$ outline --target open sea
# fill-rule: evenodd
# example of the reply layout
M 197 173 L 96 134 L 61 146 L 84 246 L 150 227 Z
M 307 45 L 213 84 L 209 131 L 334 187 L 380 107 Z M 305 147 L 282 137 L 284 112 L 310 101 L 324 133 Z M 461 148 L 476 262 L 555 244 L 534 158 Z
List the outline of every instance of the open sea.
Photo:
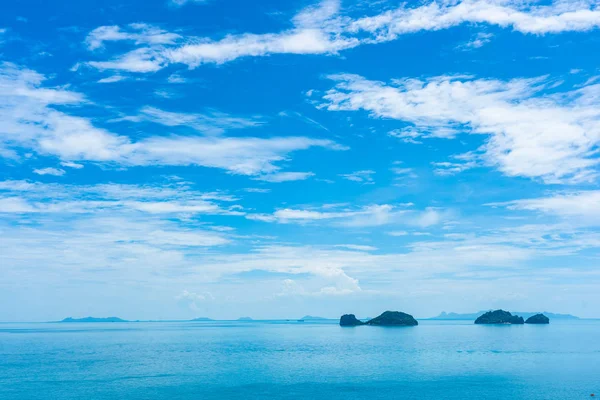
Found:
M 336 321 L 310 322 L 259 321 L 255 322 L 44 323 L 0 324 L 0 399 L 274 399 L 590 399 L 593 392 L 600 399 L 600 320 L 552 321 L 550 325 L 480 326 L 468 321 L 421 321 L 418 327 L 391 328 L 365 326 L 342 329 Z

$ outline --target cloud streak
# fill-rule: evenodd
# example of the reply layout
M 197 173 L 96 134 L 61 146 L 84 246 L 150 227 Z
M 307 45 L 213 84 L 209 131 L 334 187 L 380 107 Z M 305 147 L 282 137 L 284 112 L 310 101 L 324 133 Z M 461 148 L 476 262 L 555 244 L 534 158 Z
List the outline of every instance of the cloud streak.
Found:
M 4 153 L 15 154 L 20 149 L 30 149 L 41 155 L 58 157 L 63 162 L 90 161 L 126 166 L 171 165 L 187 166 L 191 165 L 222 169 L 231 174 L 258 176 L 274 174 L 280 171 L 279 162 L 288 160 L 292 152 L 318 147 L 334 150 L 346 150 L 334 142 L 326 139 L 315 139 L 304 137 L 218 137 L 196 136 L 147 136 L 136 141 L 127 136 L 114 133 L 93 125 L 89 119 L 68 114 L 53 108 L 57 106 L 79 106 L 86 102 L 85 97 L 79 93 L 57 88 L 45 88 L 41 86 L 45 77 L 33 71 L 5 62 L 0 68 L 0 149 L 7 149 Z M 208 130 L 212 133 L 219 133 L 226 129 L 253 126 L 256 122 L 215 113 L 209 115 L 170 113 L 154 108 L 143 108 L 142 118 L 168 126 L 174 126 L 189 123 L 192 128 Z
M 87 64 L 98 69 L 123 70 L 133 72 L 154 72 L 172 63 L 184 64 L 191 68 L 206 64 L 221 64 L 245 57 L 259 57 L 274 54 L 336 54 L 344 50 L 367 44 L 374 44 L 392 41 L 404 35 L 425 31 L 438 31 L 465 24 L 484 24 L 513 29 L 524 34 L 551 34 L 588 31 L 600 27 L 600 11 L 596 10 L 594 3 L 585 1 L 569 3 L 558 1 L 543 6 L 533 2 L 471 0 L 455 2 L 431 2 L 416 6 L 405 5 L 376 15 L 355 17 L 343 15 L 340 0 L 325 0 L 299 12 L 292 20 L 293 28 L 274 33 L 257 34 L 247 33 L 226 36 L 220 39 L 191 37 L 185 38 L 145 24 L 133 24 L 124 29 L 117 26 L 105 26 L 97 28 L 88 35 L 86 42 L 91 49 L 99 48 L 107 41 L 122 40 L 145 45 L 108 61 L 92 61 Z M 482 37 L 471 42 L 470 47 L 480 47 L 488 38 Z
M 38 213 L 89 214 L 107 212 L 136 212 L 159 215 L 176 214 L 233 215 L 244 215 L 239 206 L 231 206 L 227 203 L 236 202 L 237 198 L 223 193 L 204 193 L 196 191 L 186 184 L 156 185 L 112 184 L 86 185 L 80 185 L 45 183 L 28 181 L 10 180 L 0 182 L 0 213 L 11 214 Z

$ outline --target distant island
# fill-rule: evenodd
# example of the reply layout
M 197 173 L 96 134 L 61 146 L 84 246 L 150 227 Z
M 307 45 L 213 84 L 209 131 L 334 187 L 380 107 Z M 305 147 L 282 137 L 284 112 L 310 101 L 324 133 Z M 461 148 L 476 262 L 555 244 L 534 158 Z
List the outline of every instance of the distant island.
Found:
M 358 320 L 354 314 L 345 314 L 340 319 L 340 325 L 345 327 L 365 325 L 378 326 L 414 326 L 419 325 L 417 321 L 412 315 L 396 311 L 386 311 L 379 316 L 365 322 Z
M 117 317 L 110 317 L 100 318 L 92 317 L 76 318 L 68 317 L 58 322 L 65 323 L 83 322 L 90 323 L 96 323 L 117 322 L 130 322 Z
M 195 322 L 208 321 L 213 321 L 213 319 L 205 317 L 198 317 L 200 318 L 196 318 L 189 321 Z
M 480 316 L 492 310 L 488 310 L 484 311 L 481 311 L 477 313 L 463 313 L 465 314 L 451 312 L 449 313 L 443 312 L 436 317 L 428 318 L 430 320 L 474 320 Z M 577 320 L 580 318 L 574 315 L 566 314 L 560 314 L 552 313 L 544 311 L 545 312 L 510 312 L 513 314 L 519 315 L 526 319 L 539 314 L 542 314 L 546 316 L 551 319 L 558 320 Z
M 250 317 L 241 317 L 236 320 L 238 321 L 252 321 L 254 320 Z
M 328 318 L 327 318 L 316 316 L 307 315 L 299 319 L 307 321 L 314 320 L 328 320 Z

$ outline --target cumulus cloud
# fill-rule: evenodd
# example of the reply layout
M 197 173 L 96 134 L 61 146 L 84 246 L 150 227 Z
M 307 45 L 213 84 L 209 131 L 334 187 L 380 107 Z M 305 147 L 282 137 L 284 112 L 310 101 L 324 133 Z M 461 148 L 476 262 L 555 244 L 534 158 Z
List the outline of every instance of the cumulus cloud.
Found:
M 219 39 L 207 38 L 183 38 L 176 34 L 166 32 L 146 24 L 134 24 L 124 28 L 116 26 L 103 26 L 92 31 L 87 39 L 88 46 L 93 49 L 100 47 L 107 41 L 122 40 L 146 46 L 137 48 L 110 61 L 88 63 L 92 66 L 101 69 L 111 69 L 135 72 L 153 72 L 172 63 L 181 63 L 193 68 L 209 63 L 218 64 L 229 62 L 241 57 L 264 56 L 271 54 L 332 54 L 364 44 L 373 44 L 395 40 L 403 35 L 424 31 L 437 31 L 464 24 L 485 24 L 508 28 L 526 34 L 546 34 L 570 31 L 586 31 L 597 28 L 600 24 L 600 11 L 596 10 L 593 1 L 570 2 L 558 1 L 543 5 L 533 2 L 501 1 L 497 0 L 469 0 L 454 2 L 429 2 L 424 4 L 404 5 L 376 15 L 352 17 L 342 15 L 341 2 L 337 0 L 324 0 L 299 12 L 292 20 L 293 28 L 274 33 L 229 35 Z M 468 46 L 475 47 L 483 45 L 490 37 L 483 36 L 473 40 Z
M 374 117 L 400 120 L 414 127 L 406 137 L 423 139 L 433 137 L 450 139 L 461 133 L 488 135 L 487 143 L 476 152 L 455 156 L 453 162 L 442 162 L 435 164 L 439 173 L 454 173 L 477 165 L 478 161 L 497 168 L 506 175 L 538 178 L 548 183 L 576 183 L 593 181 L 597 175 L 598 156 L 595 150 L 600 141 L 600 85 L 589 85 L 570 91 L 548 94 L 543 91 L 552 85 L 545 77 L 505 81 L 467 77 L 438 76 L 424 80 L 408 78 L 396 79 L 389 83 L 368 80 L 358 75 L 343 74 L 330 76 L 337 84 L 323 96 L 323 107 L 331 111 L 351 111 L 364 110 Z

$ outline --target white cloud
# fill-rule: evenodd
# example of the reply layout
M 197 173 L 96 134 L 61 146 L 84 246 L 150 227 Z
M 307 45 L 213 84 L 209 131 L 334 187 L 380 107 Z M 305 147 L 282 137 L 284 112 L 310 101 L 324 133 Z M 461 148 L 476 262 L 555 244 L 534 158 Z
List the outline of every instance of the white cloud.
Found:
M 470 41 L 457 47 L 463 50 L 469 50 L 476 49 L 482 47 L 486 44 L 489 43 L 494 35 L 489 33 L 481 32 L 474 36 Z
M 333 149 L 339 148 L 332 142 L 327 140 L 313 139 L 301 137 L 277 137 L 268 139 L 248 137 L 215 138 L 175 136 L 171 137 L 156 137 L 147 139 L 138 143 L 134 152 L 121 160 L 124 165 L 196 165 L 224 169 L 233 174 L 256 176 L 278 172 L 280 168 L 275 163 L 286 159 L 287 155 L 293 151 L 304 150 L 314 147 L 323 147 Z
M 0 200 L 0 213 L 18 213 L 16 214 L 25 213 L 36 212 L 36 209 L 33 207 L 26 201 L 18 197 L 2 197 Z
M 584 191 L 561 193 L 550 196 L 530 199 L 524 199 L 501 203 L 493 203 L 487 204 L 493 206 L 504 206 L 512 210 L 520 210 L 537 211 L 546 214 L 558 216 L 574 222 L 589 224 L 595 224 L 600 222 L 600 191 L 596 190 Z
M 543 90 L 552 85 L 546 78 L 499 80 L 441 76 L 423 80 L 409 78 L 394 80 L 389 84 L 373 81 L 354 75 L 336 75 L 329 77 L 336 82 L 336 86 L 325 94 L 323 107 L 333 111 L 350 111 L 363 110 L 369 112 L 372 117 L 397 119 L 414 125 L 415 129 L 410 134 L 411 138 L 419 137 L 426 138 L 432 137 L 451 138 L 460 133 L 487 134 L 489 139 L 479 150 L 481 162 L 497 168 L 506 175 L 539 178 L 548 183 L 566 182 L 571 183 L 591 181 L 596 177 L 598 161 L 595 149 L 600 142 L 600 85 L 592 85 L 561 93 L 543 94 Z M 455 172 L 475 166 L 477 162 L 475 152 L 453 157 L 461 163 L 436 164 L 439 172 Z
M 419 132 L 417 128 L 412 126 L 411 126 L 400 129 L 393 130 L 388 133 L 389 136 L 398 138 L 406 143 L 417 144 L 422 144 L 422 141 L 416 140 L 422 137 L 427 135 L 423 132 Z
M 60 163 L 61 166 L 71 168 L 77 169 L 81 169 L 84 168 L 84 165 L 72 162 L 66 161 L 64 161 Z
M 290 31 L 279 34 L 246 34 L 234 36 L 229 36 L 217 41 L 207 40 L 198 44 L 189 44 L 163 52 L 160 56 L 164 63 L 181 63 L 193 68 L 197 67 L 203 64 L 221 64 L 232 61 L 238 58 L 251 56 L 255 57 L 273 54 L 330 54 L 358 45 L 357 39 L 347 39 L 332 37 L 318 29 L 310 28 Z
M 65 174 L 65 170 L 49 167 L 48 168 L 36 169 L 33 170 L 33 172 L 39 175 L 45 175 L 62 176 Z
M 167 82 L 176 84 L 188 82 L 187 81 L 184 77 L 176 73 L 173 73 L 167 78 Z
M 162 57 L 158 51 L 148 48 L 141 48 L 139 49 L 133 50 L 109 61 L 91 61 L 87 63 L 90 66 L 102 71 L 107 70 L 118 70 L 141 73 L 148 73 L 158 71 L 167 65 L 166 60 Z
M 41 217 L 34 220 L 35 224 L 12 224 L 5 219 L 0 223 L 0 227 L 5 237 L 0 243 L 0 252 L 3 256 L 3 277 L 13 279 L 22 274 L 31 285 L 41 281 L 45 285 L 52 285 L 59 275 L 63 280 L 67 275 L 71 279 L 93 279 L 98 283 L 118 281 L 126 285 L 155 281 L 157 285 L 168 285 L 194 269 L 199 258 L 213 248 L 230 244 L 232 240 L 224 233 L 204 230 L 198 225 L 192 226 L 151 216 L 93 215 L 63 220 Z M 26 271 L 26 265 L 44 265 L 36 270 L 35 278 Z M 188 276 L 181 280 L 180 285 L 190 281 Z
M 148 44 L 161 45 L 174 44 L 181 36 L 163 30 L 151 25 L 140 23 L 134 23 L 127 26 L 125 30 L 118 26 L 103 26 L 95 29 L 87 35 L 86 42 L 90 50 L 95 50 L 104 46 L 104 42 L 117 41 L 131 41 L 137 44 Z
M 346 29 L 352 32 L 364 32 L 374 35 L 373 41 L 380 42 L 393 40 L 402 35 L 426 30 L 433 31 L 445 29 L 466 23 L 476 23 L 494 25 L 505 28 L 510 27 L 516 31 L 527 34 L 534 34 L 555 33 L 567 31 L 585 31 L 597 28 L 600 23 L 600 12 L 594 9 L 594 3 L 585 1 L 568 3 L 562 1 L 558 1 L 545 5 L 538 5 L 533 2 L 497 1 L 484 1 L 432 2 L 427 4 L 415 7 L 402 6 L 396 9 L 390 10 L 378 15 L 350 21 Z
M 193 4 L 203 4 L 208 2 L 210 0 L 169 0 L 169 2 L 170 4 L 175 6 L 180 7 L 184 5 L 192 3 Z
M 128 79 L 127 78 L 121 75 L 114 75 L 98 80 L 97 83 L 115 83 L 121 81 Z
M 198 301 L 198 300 L 202 301 L 207 299 L 208 298 L 212 299 L 214 298 L 211 294 L 207 294 L 205 293 L 199 294 L 185 290 L 183 290 L 180 294 L 175 297 L 176 300 L 181 300 Z
M 5 148 L 1 154 L 10 154 L 20 148 L 31 149 L 39 154 L 59 157 L 63 162 L 90 161 L 106 162 L 126 166 L 165 165 L 193 165 L 222 169 L 233 174 L 256 176 L 270 175 L 281 172 L 277 163 L 288 160 L 290 153 L 315 147 L 339 150 L 347 149 L 329 140 L 300 137 L 218 137 L 190 136 L 147 136 L 135 142 L 128 137 L 97 128 L 86 118 L 70 115 L 52 108 L 57 105 L 80 105 L 86 101 L 81 94 L 58 88 L 41 88 L 44 77 L 36 72 L 5 63 L 0 67 L 0 139 Z M 217 130 L 227 127 L 238 127 L 252 123 L 243 119 L 239 119 L 216 113 L 204 118 Z M 163 123 L 174 125 L 189 117 L 198 123 L 200 115 L 188 116 L 151 109 L 147 117 L 156 119 Z
M 358 182 L 366 184 L 375 184 L 373 177 L 372 177 L 376 172 L 372 170 L 361 170 L 348 174 L 340 174 L 340 176 L 347 180 Z
M 316 223 L 326 223 L 338 226 L 362 228 L 396 224 L 423 227 L 428 227 L 436 225 L 449 218 L 451 214 L 446 211 L 429 208 L 423 211 L 409 210 L 403 205 L 376 204 L 355 208 L 342 208 L 337 210 L 326 207 L 308 209 L 304 208 L 287 208 L 279 209 L 271 214 L 247 214 L 245 218 L 267 222 L 274 222 L 286 224 L 293 223 L 303 224 Z
M 393 167 L 389 170 L 396 175 L 395 181 L 396 180 L 403 180 L 407 178 L 411 178 L 412 179 L 417 178 L 417 175 L 412 168 L 406 167 Z
M 309 223 L 319 221 L 332 221 L 337 224 L 345 226 L 360 227 L 385 225 L 398 218 L 406 210 L 395 210 L 393 206 L 387 205 L 373 205 L 355 209 L 345 209 L 337 211 L 325 211 L 327 208 L 319 209 L 298 209 L 288 208 L 276 210 L 273 214 L 248 214 L 246 218 L 267 222 L 290 223 Z
M 406 236 L 410 234 L 406 231 L 390 231 L 392 232 L 387 232 L 388 235 L 398 237 L 402 236 Z
M 261 175 L 253 179 L 263 181 L 276 183 L 292 181 L 305 180 L 310 178 L 316 174 L 309 172 L 279 172 L 270 174 Z
M 185 185 L 157 185 L 153 186 L 108 184 L 88 185 L 46 184 L 40 182 L 20 181 L 0 181 L 0 199 L 4 199 L 0 206 L 0 213 L 72 213 L 79 214 L 86 213 L 117 212 L 138 212 L 150 214 L 173 214 L 244 215 L 237 205 L 225 205 L 219 203 L 226 203 L 237 202 L 236 198 L 226 194 L 197 192 Z
M 436 175 L 445 176 L 450 176 L 455 175 L 469 169 L 479 167 L 477 155 L 471 152 L 463 153 L 464 154 L 455 155 L 452 157 L 455 161 L 434 162 L 430 163 L 435 167 L 434 172 Z
M 229 35 L 221 39 L 203 38 L 184 38 L 145 24 L 130 25 L 126 30 L 116 26 L 100 27 L 90 33 L 87 40 L 88 46 L 93 49 L 110 40 L 125 40 L 147 46 L 139 48 L 108 62 L 89 62 L 91 66 L 101 69 L 127 70 L 133 72 L 153 72 L 171 63 L 183 63 L 192 68 L 208 63 L 222 64 L 243 57 L 276 54 L 332 54 L 364 44 L 372 44 L 395 40 L 400 36 L 422 31 L 437 31 L 468 23 L 493 25 L 514 30 L 526 34 L 543 34 L 596 29 L 600 24 L 600 11 L 595 9 L 594 3 L 585 1 L 569 3 L 560 0 L 546 5 L 528 2 L 484 0 L 449 2 L 431 2 L 411 7 L 404 5 L 377 15 L 354 18 L 341 16 L 340 0 L 324 0 L 301 11 L 292 20 L 293 28 L 274 33 Z M 471 47 L 481 46 L 490 38 L 482 36 L 471 43 Z
M 334 247 L 346 248 L 351 250 L 364 251 L 374 251 L 378 250 L 378 248 L 373 246 L 365 245 L 345 244 L 341 244 L 343 245 L 337 245 Z
M 244 191 L 250 193 L 270 193 L 271 191 L 270 189 L 264 188 L 245 188 Z
M 152 107 L 147 106 L 142 108 L 137 116 L 126 117 L 118 119 L 117 121 L 132 121 L 136 122 L 143 121 L 148 121 L 171 127 L 182 126 L 189 127 L 205 134 L 221 134 L 230 129 L 241 129 L 259 126 L 264 123 L 260 117 L 241 118 L 232 116 L 228 114 L 214 110 L 209 110 L 205 113 L 201 114 L 197 113 L 185 113 L 171 112 Z

